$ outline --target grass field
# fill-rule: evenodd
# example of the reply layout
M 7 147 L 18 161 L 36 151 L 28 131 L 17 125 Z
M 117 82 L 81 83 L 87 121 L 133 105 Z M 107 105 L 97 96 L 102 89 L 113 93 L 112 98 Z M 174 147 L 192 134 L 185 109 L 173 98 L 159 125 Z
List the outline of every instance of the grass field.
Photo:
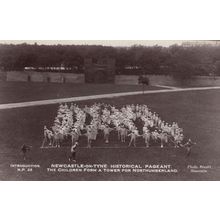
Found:
M 107 148 L 102 139 L 97 140 L 94 146 L 104 147 L 91 149 L 83 148 L 85 145 L 85 138 L 80 139 L 80 148 L 78 149 L 77 162 L 84 164 L 95 164 L 99 163 L 112 164 L 170 164 L 180 172 L 175 174 L 157 173 L 59 173 L 46 172 L 46 169 L 53 163 L 69 163 L 68 159 L 69 148 L 65 147 L 57 149 L 40 149 L 43 136 L 43 125 L 51 126 L 57 111 L 57 105 L 40 106 L 5 110 L 0 110 L 0 179 L 3 180 L 220 180 L 220 149 L 219 145 L 220 125 L 220 101 L 219 103 L 220 90 L 208 90 L 206 91 L 192 91 L 172 93 L 140 95 L 110 99 L 103 99 L 97 101 L 113 104 L 119 107 L 125 104 L 147 104 L 152 110 L 157 112 L 164 120 L 169 122 L 176 121 L 184 130 L 184 134 L 198 143 L 193 149 L 191 156 L 187 158 L 184 149 L 179 149 L 167 148 L 161 149 L 155 145 L 149 149 L 143 148 L 127 148 L 126 145 L 122 145 L 117 142 L 113 134 L 109 145 L 113 148 Z M 4 99 L 10 101 L 23 101 L 31 98 L 35 99 L 46 98 L 43 94 L 48 93 L 48 98 L 53 98 L 60 89 L 66 97 L 73 95 L 72 90 L 68 86 L 64 89 L 60 88 L 50 88 L 34 85 L 33 91 L 42 91 L 38 94 L 27 94 L 23 91 L 32 91 L 29 84 L 24 90 L 17 93 L 15 91 L 21 88 L 21 84 L 15 85 L 9 84 L 9 86 L 1 87 L 1 91 L 5 92 L 3 96 L 1 92 L 1 103 Z M 75 95 L 86 95 L 93 87 L 97 89 L 93 92 L 106 93 L 111 92 L 111 89 L 123 91 L 136 88 L 100 85 L 99 88 L 93 85 L 89 85 L 88 90 L 81 85 L 80 90 L 78 86 L 74 91 L 79 92 Z M 17 172 L 14 168 L 9 168 L 12 163 L 21 164 L 40 164 L 41 169 L 37 169 L 30 173 Z M 206 173 L 191 173 L 187 167 L 189 165 L 211 165 L 212 169 Z M 24 162 L 20 153 L 20 147 L 24 142 L 33 146 L 28 159 Z M 95 99 L 89 101 L 79 102 L 80 105 L 95 103 Z M 137 147 L 143 147 L 144 143 L 140 140 Z
M 32 101 L 49 99 L 53 99 L 71 97 L 82 96 L 114 93 L 122 92 L 139 91 L 143 90 L 141 85 L 126 85 L 120 86 L 122 85 L 104 84 L 85 84 L 78 84 L 68 83 L 64 84 L 58 83 L 37 83 L 29 82 L 31 83 L 23 82 L 0 82 L 0 104 L 17 102 Z M 149 90 L 161 89 L 160 87 L 152 86 L 148 86 L 144 89 Z

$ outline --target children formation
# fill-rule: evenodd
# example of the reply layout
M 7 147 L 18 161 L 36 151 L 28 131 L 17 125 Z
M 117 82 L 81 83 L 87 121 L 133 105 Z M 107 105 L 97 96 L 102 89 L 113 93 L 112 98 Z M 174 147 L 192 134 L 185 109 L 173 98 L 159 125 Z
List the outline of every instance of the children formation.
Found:
M 53 125 L 50 130 L 44 125 L 44 139 L 42 147 L 48 146 L 61 147 L 64 141 L 70 139 L 73 147 L 77 145 L 80 137 L 85 136 L 87 140 L 87 147 L 90 148 L 93 146 L 96 139 L 101 137 L 107 146 L 110 141 L 110 137 L 113 133 L 117 134 L 118 141 L 122 143 L 128 143 L 128 147 L 136 147 L 137 138 L 142 138 L 145 147 L 148 148 L 154 145 L 158 145 L 162 148 L 169 146 L 176 148 L 181 147 L 186 147 L 187 151 L 190 151 L 191 147 L 194 143 L 190 139 L 183 144 L 184 140 L 183 129 L 175 122 L 169 124 L 162 120 L 160 116 L 155 112 L 151 112 L 147 105 L 142 105 L 136 104 L 126 105 L 120 108 L 116 108 L 116 106 L 102 103 L 96 103 L 90 106 L 79 107 L 78 105 L 72 103 L 68 106 L 67 104 L 60 104 Z

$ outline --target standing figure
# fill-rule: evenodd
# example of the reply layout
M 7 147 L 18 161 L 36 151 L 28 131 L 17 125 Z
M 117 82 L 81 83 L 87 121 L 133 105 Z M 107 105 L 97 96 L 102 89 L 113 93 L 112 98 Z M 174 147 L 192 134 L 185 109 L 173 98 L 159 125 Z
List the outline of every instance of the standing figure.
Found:
M 116 127 L 117 132 L 118 136 L 118 140 L 121 141 L 121 133 L 122 125 L 121 127 L 120 125 Z
M 149 148 L 149 144 L 151 136 L 150 132 L 147 130 L 145 130 L 145 131 L 142 136 L 143 136 L 145 143 L 147 148 Z
M 98 133 L 98 129 L 96 125 L 93 125 L 91 128 L 91 138 L 94 142 L 96 140 Z
M 159 136 L 161 143 L 161 148 L 162 148 L 165 146 L 163 145 L 168 143 L 168 136 L 166 132 L 161 132 L 159 135 Z
M 56 131 L 53 137 L 54 137 L 54 141 L 55 147 L 56 147 L 60 148 L 61 146 L 62 141 L 63 143 L 64 135 L 63 136 L 62 131 Z
M 22 157 L 23 155 L 23 160 L 26 160 L 26 155 L 28 151 L 31 151 L 29 150 L 33 147 L 32 146 L 28 146 L 25 144 L 24 143 L 21 147 Z
M 110 132 L 114 129 L 111 128 L 107 125 L 106 125 L 103 130 L 104 134 L 104 139 L 106 144 L 110 143 L 109 142 L 109 138 Z
M 92 141 L 93 137 L 91 126 L 87 126 L 86 131 L 87 129 L 87 133 L 84 135 L 87 136 L 87 147 L 90 148 L 91 148 Z
M 73 129 L 70 134 L 71 135 L 71 139 L 72 145 L 79 140 L 79 131 L 78 133 L 77 129 Z
M 133 146 L 136 147 L 136 139 L 138 136 L 142 136 L 138 134 L 138 130 L 134 129 L 136 130 L 134 130 L 127 136 L 130 136 L 131 137 L 128 147 L 132 147 L 131 146 L 133 142 Z
M 78 144 L 78 142 L 75 142 L 74 146 L 73 144 L 70 150 L 71 152 L 71 156 L 69 157 L 69 161 L 77 162 L 76 161 L 76 151 Z
M 44 126 L 44 137 L 43 142 L 41 148 L 43 148 L 45 144 L 45 142 L 49 142 L 49 146 L 53 145 L 52 144 L 53 138 L 53 132 L 50 130 L 46 128 L 48 127 Z
M 196 144 L 196 142 L 192 142 L 191 139 L 187 139 L 189 140 L 183 145 L 182 146 L 186 148 L 187 153 L 186 156 L 188 157 L 191 153 L 192 146 Z
M 156 143 L 157 143 L 159 136 L 160 135 L 156 129 L 155 131 L 153 131 L 151 136 L 153 141 Z
M 123 143 L 125 143 L 126 138 L 127 134 L 127 130 L 123 125 L 120 130 L 120 135 L 122 144 Z
M 179 134 L 175 134 L 174 139 L 174 148 L 179 148 L 179 145 L 180 147 L 182 142 L 184 138 L 184 137 L 182 133 L 177 133 Z

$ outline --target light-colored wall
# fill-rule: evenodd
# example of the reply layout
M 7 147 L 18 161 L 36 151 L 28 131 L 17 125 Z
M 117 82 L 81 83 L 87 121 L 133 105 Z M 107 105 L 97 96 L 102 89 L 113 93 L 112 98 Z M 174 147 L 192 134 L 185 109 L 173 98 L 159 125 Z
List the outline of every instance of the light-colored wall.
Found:
M 9 81 L 27 81 L 28 77 L 28 75 L 26 73 L 18 71 L 9 71 L 11 72 L 7 72 L 7 75 L 6 80 Z
M 39 72 L 30 72 L 29 74 L 31 78 L 31 81 L 34 82 L 43 82 L 44 80 L 44 79 L 43 75 L 38 73 Z
M 30 76 L 32 82 L 47 82 L 47 78 L 49 77 L 50 78 L 50 82 L 54 83 L 63 83 L 63 78 L 67 79 L 66 80 L 66 83 L 70 82 L 71 83 L 84 83 L 85 81 L 85 79 L 84 74 L 65 73 L 53 72 L 42 72 L 28 71 L 22 72 L 24 71 L 10 71 L 6 73 L 7 77 L 6 78 L 7 81 L 26 81 L 28 80 L 28 76 Z
M 175 79 L 171 76 L 161 75 L 147 75 L 147 76 L 149 79 L 150 85 L 159 85 L 176 86 L 185 85 L 183 84 L 190 86 L 220 86 L 220 78 L 219 76 L 214 78 L 213 77 L 205 76 L 198 76 L 191 79 L 182 81 L 180 80 Z M 138 84 L 138 80 L 139 76 L 135 75 L 117 75 L 115 78 L 115 84 L 128 84 L 133 85 Z
M 28 80 L 28 74 L 31 78 L 31 82 L 47 82 L 47 77 L 50 77 L 50 82 L 62 83 L 63 81 L 63 77 L 65 77 L 66 81 L 66 83 L 83 83 L 85 82 L 85 78 L 84 74 L 65 73 L 47 72 L 39 72 L 29 71 L 25 72 L 21 71 L 16 71 L 4 72 L 0 71 L 0 81 L 6 80 L 9 81 L 22 81 L 24 82 Z M 214 77 L 203 76 L 199 76 L 192 78 L 194 79 L 182 81 L 174 79 L 173 77 L 164 75 L 148 75 L 149 80 L 151 85 L 158 85 L 179 86 L 185 84 L 189 86 L 220 86 L 220 76 L 213 78 Z M 138 84 L 138 80 L 139 76 L 135 75 L 116 75 L 115 78 L 115 84 L 122 84 L 133 85 Z
M 85 75 L 83 74 L 77 74 L 65 73 L 64 78 L 65 76 L 66 82 L 67 83 L 84 83 L 85 81 Z
M 116 75 L 115 78 L 115 84 L 121 84 L 124 85 L 122 84 L 130 85 L 128 84 L 132 85 L 136 85 L 138 84 L 138 80 L 139 76 L 135 75 Z
M 176 80 L 174 80 L 172 76 L 162 75 L 149 75 L 147 76 L 149 79 L 149 81 L 151 85 L 158 85 L 156 84 L 163 85 L 171 85 L 169 86 L 175 85 L 177 84 Z
M 158 84 L 163 85 L 172 85 L 176 84 L 175 80 L 170 76 L 162 75 L 147 75 L 148 78 L 151 85 L 156 85 Z M 138 80 L 139 76 L 135 75 L 117 75 L 115 78 L 115 83 L 118 84 L 134 84 L 132 85 L 138 84 Z
M 48 72 L 46 73 L 48 78 L 49 76 L 50 78 L 50 82 L 51 82 L 54 83 L 52 82 L 57 83 L 62 83 L 62 78 L 63 74 L 62 73 L 54 72 Z

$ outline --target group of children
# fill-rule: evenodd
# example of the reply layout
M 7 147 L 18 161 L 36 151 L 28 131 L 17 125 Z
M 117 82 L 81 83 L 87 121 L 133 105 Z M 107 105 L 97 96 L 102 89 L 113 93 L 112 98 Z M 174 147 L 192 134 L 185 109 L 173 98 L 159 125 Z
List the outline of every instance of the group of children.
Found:
M 114 106 L 101 103 L 96 103 L 90 106 L 85 106 L 82 108 L 75 104 L 71 103 L 71 105 L 63 104 L 59 104 L 58 112 L 51 130 L 44 126 L 44 141 L 42 147 L 47 142 L 49 146 L 60 147 L 62 143 L 65 139 L 71 139 L 72 146 L 77 145 L 80 137 L 85 136 L 87 139 L 87 147 L 92 147 L 93 141 L 97 140 L 97 136 L 102 136 L 106 144 L 109 144 L 109 138 L 114 131 L 117 135 L 118 141 L 125 143 L 128 139 L 128 147 L 135 146 L 136 148 L 137 138 L 143 138 L 146 147 L 148 148 L 153 145 L 158 145 L 162 148 L 166 146 L 172 146 L 175 148 L 182 147 L 186 147 L 187 151 L 190 155 L 191 147 L 194 144 L 190 139 L 183 145 L 184 140 L 183 129 L 179 127 L 177 123 L 168 124 L 159 117 L 155 112 L 151 112 L 147 105 L 126 105 L 119 109 Z

